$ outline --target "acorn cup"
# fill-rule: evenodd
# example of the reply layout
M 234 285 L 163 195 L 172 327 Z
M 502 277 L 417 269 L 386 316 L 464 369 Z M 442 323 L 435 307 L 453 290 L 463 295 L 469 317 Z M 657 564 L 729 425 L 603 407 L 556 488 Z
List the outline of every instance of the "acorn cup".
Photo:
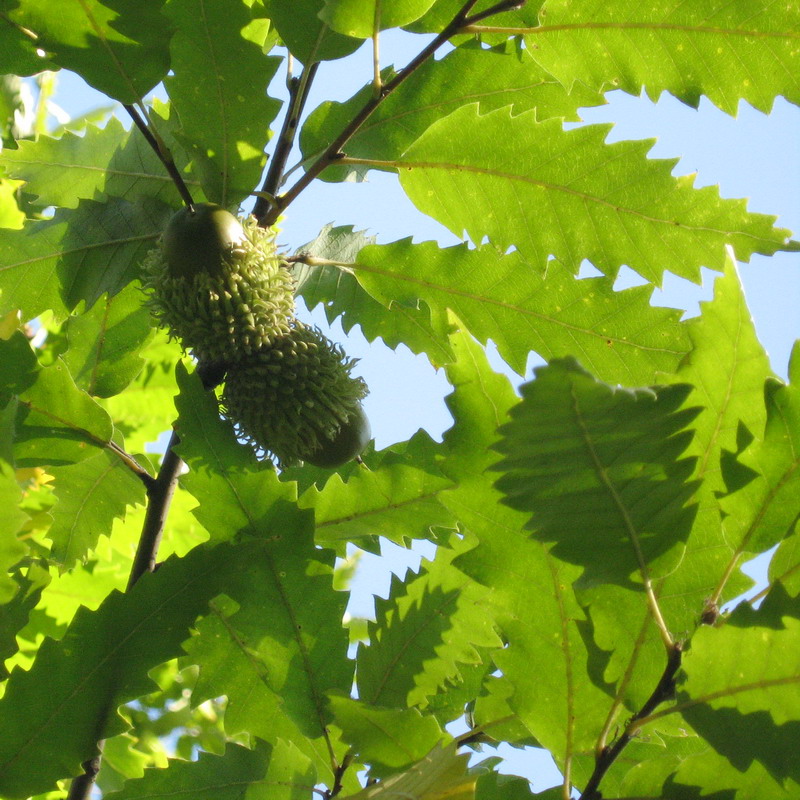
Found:
M 289 333 L 274 340 L 271 346 L 262 349 L 254 357 L 230 366 L 221 399 L 225 415 L 236 424 L 239 433 L 257 449 L 270 452 L 283 467 L 305 462 L 322 467 L 337 467 L 358 456 L 371 438 L 370 425 L 359 403 L 369 392 L 363 379 L 351 377 L 350 373 L 355 362 L 318 330 L 295 320 Z
M 268 453 L 283 467 L 305 462 L 328 468 L 337 467 L 358 456 L 371 438 L 370 426 L 360 403 L 369 390 L 363 380 L 349 375 L 355 362 L 317 329 L 307 326 L 294 317 L 294 287 L 290 272 L 276 250 L 274 230 L 261 230 L 252 217 L 241 222 L 222 207 L 207 202 L 182 209 L 171 218 L 158 246 L 144 261 L 144 287 L 149 296 L 148 302 L 159 323 L 198 360 L 198 370 L 205 387 L 211 389 L 225 379 L 221 400 L 225 416 L 233 422 L 239 434 L 261 453 Z
M 294 287 L 291 275 L 276 250 L 274 231 L 259 228 L 252 217 L 242 223 L 222 207 L 207 202 L 180 209 L 170 220 L 158 247 L 149 253 L 143 264 L 144 286 L 149 295 L 149 306 L 161 325 L 202 363 L 225 365 L 248 357 L 289 331 L 294 317 Z

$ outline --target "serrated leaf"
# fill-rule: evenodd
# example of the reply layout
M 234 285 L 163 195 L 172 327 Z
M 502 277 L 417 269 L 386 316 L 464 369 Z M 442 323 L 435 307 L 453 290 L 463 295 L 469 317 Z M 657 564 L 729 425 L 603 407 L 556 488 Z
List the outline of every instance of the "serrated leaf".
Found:
M 407 239 L 392 244 L 367 246 L 360 251 L 353 268 L 360 283 L 372 296 L 388 306 L 401 307 L 422 301 L 427 304 L 441 336 L 446 335 L 446 309 L 452 310 L 476 338 L 486 344 L 491 337 L 503 357 L 519 374 L 524 374 L 529 353 L 533 351 L 546 359 L 568 355 L 577 357 L 605 380 L 637 385 L 652 382 L 659 371 L 672 371 L 690 348 L 685 332 L 679 321 L 679 312 L 650 306 L 651 287 L 637 287 L 615 293 L 612 280 L 603 277 L 579 280 L 559 262 L 550 260 L 545 271 L 516 252 L 501 256 L 491 245 L 470 249 L 464 244 L 442 249 L 432 242 L 417 244 Z
M 423 572 L 404 583 L 394 577 L 388 599 L 376 598 L 376 622 L 369 624 L 369 645 L 360 644 L 357 656 L 357 676 L 358 696 L 367 703 L 387 707 L 426 706 L 431 697 L 448 686 L 460 683 L 462 667 L 482 663 L 481 651 L 501 646 L 502 642 L 494 631 L 488 592 L 451 566 L 451 561 L 464 546 L 453 549 L 439 547 L 434 563 L 426 563 Z
M 77 4 L 68 0 L 19 0 L 7 14 L 12 21 L 35 33 L 37 49 L 45 50 L 52 63 L 78 73 L 94 88 L 124 103 L 135 103 L 160 82 L 169 68 L 168 45 L 172 30 L 161 11 L 163 0 L 143 4 L 134 0 L 85 0 Z
M 50 308 L 57 319 L 63 319 L 82 299 L 90 307 L 105 293 L 116 294 L 138 275 L 138 264 L 160 234 L 171 210 L 155 201 L 145 206 L 134 205 L 119 198 L 105 203 L 83 200 L 77 209 L 59 209 L 51 220 L 30 222 L 20 231 L 0 229 L 0 287 L 3 310 L 19 308 L 25 321 Z
M 610 85 L 638 96 L 643 88 L 654 102 L 666 90 L 695 108 L 703 94 L 723 110 L 735 116 L 741 98 L 766 114 L 779 94 L 796 104 L 800 98 L 798 31 L 800 27 L 800 9 L 795 2 L 778 5 L 761 0 L 695 2 L 669 6 L 657 4 L 648 5 L 631 0 L 609 4 L 592 0 L 556 0 L 547 4 L 541 27 L 530 30 L 525 39 L 535 59 L 568 86 L 577 80 L 590 86 Z
M 24 797 L 52 789 L 57 780 L 82 773 L 81 763 L 94 752 L 97 740 L 121 732 L 126 727 L 115 711 L 118 706 L 152 690 L 153 684 L 147 674 L 149 669 L 180 654 L 180 646 L 198 615 L 204 613 L 210 600 L 252 555 L 252 550 L 224 546 L 214 549 L 198 548 L 187 557 L 164 562 L 156 573 L 145 575 L 128 593 L 113 592 L 95 613 L 81 608 L 61 641 L 45 640 L 38 652 L 33 667 L 28 671 L 14 669 L 0 704 L 0 723 L 4 732 L 0 745 L 0 791 L 9 797 Z
M 58 564 L 68 568 L 96 545 L 101 534 L 110 535 L 114 519 L 124 517 L 127 506 L 145 503 L 145 492 L 143 483 L 118 457 L 105 450 L 77 464 L 51 468 L 50 472 L 55 480 L 54 489 L 59 501 L 52 511 L 53 523 L 47 534 L 53 543 L 51 556 Z
M 669 573 L 681 558 L 694 511 L 686 506 L 695 488 L 689 480 L 694 464 L 692 459 L 681 458 L 693 435 L 685 429 L 697 410 L 680 410 L 690 388 L 686 385 L 626 390 L 599 383 L 572 360 L 561 360 L 536 370 L 536 380 L 522 386 L 523 401 L 511 411 L 511 422 L 502 428 L 503 440 L 495 446 L 505 457 L 492 469 L 504 473 L 496 483 L 511 507 L 534 514 L 528 525 L 542 541 L 554 543 L 552 554 L 584 568 L 584 583 L 607 582 L 623 585 Z
M 27 626 L 33 609 L 37 606 L 42 592 L 51 580 L 48 572 L 38 565 L 32 565 L 24 572 L 16 571 L 12 578 L 13 584 L 11 596 L 7 592 L 0 606 L 0 680 L 5 681 L 9 674 L 4 662 L 13 657 L 19 650 L 18 634 Z
M 166 6 L 166 13 L 178 29 L 170 45 L 173 74 L 165 79 L 173 110 L 180 123 L 179 138 L 189 149 L 194 159 L 194 166 L 208 199 L 227 207 L 240 203 L 257 184 L 266 159 L 263 152 L 270 136 L 269 126 L 280 108 L 280 102 L 266 95 L 267 87 L 281 62 L 279 58 L 264 56 L 260 45 L 243 37 L 241 31 L 251 20 L 251 15 L 244 3 L 227 0 L 175 0 Z
M 142 369 L 144 362 L 140 356 L 141 348 L 153 333 L 150 311 L 144 304 L 140 287 L 132 284 L 113 297 L 104 296 L 89 310 L 69 318 L 64 328 L 67 339 L 68 348 L 63 357 L 79 388 L 96 397 L 110 397 L 123 391 Z
M 417 762 L 444 739 L 450 739 L 432 716 L 424 716 L 416 709 L 383 708 L 348 697 L 333 695 L 328 700 L 336 723 L 342 731 L 342 739 L 349 744 L 360 760 L 372 766 L 371 774 L 391 773 Z
M 114 116 L 102 128 L 90 124 L 79 134 L 66 129 L 60 139 L 42 135 L 36 141 L 20 141 L 18 150 L 4 150 L 0 156 L 0 165 L 8 175 L 26 180 L 26 191 L 36 196 L 38 204 L 75 208 L 81 199 L 95 199 L 100 195 L 125 198 L 132 201 L 147 196 L 176 207 L 180 202 L 179 194 L 163 165 L 144 138 L 134 127 L 128 132 Z M 162 137 L 168 123 L 154 114 L 154 120 Z M 193 190 L 200 185 L 195 178 L 184 175 L 185 182 Z M 184 166 L 180 151 L 174 154 L 180 167 Z
M 110 442 L 113 428 L 107 413 L 90 397 L 76 387 L 65 365 L 59 359 L 50 367 L 40 367 L 26 337 L 18 331 L 9 341 L 0 340 L 0 397 L 16 393 L 15 444 L 15 458 L 19 466 L 32 466 L 65 464 L 80 461 L 94 454 Z
M 181 484 L 201 503 L 194 513 L 201 524 L 210 532 L 212 542 L 230 539 L 280 511 L 282 502 L 293 502 L 296 498 L 296 486 L 292 483 L 283 483 L 278 480 L 274 466 L 269 461 L 259 462 L 252 448 L 238 441 L 232 424 L 220 417 L 217 400 L 213 392 L 204 390 L 196 374 L 188 374 L 183 364 L 178 364 L 177 379 L 180 392 L 175 404 L 179 415 L 176 426 L 182 437 L 177 450 L 190 469 L 182 479 Z
M 453 357 L 448 345 L 436 332 L 431 323 L 429 310 L 423 306 L 416 307 L 411 305 L 395 306 L 388 310 L 363 290 L 353 275 L 335 266 L 322 264 L 314 266 L 296 265 L 297 292 L 311 310 L 322 302 L 328 322 L 340 317 L 343 329 L 347 334 L 357 323 L 369 342 L 379 337 L 392 349 L 403 343 L 414 353 L 426 353 L 433 364 L 439 366 L 449 362 Z M 343 263 L 354 262 L 361 247 L 374 243 L 374 238 L 354 231 L 351 226 L 334 227 L 330 224 L 325 226 L 314 241 L 299 249 L 299 253 L 317 258 Z
M 455 746 L 447 744 L 435 748 L 422 760 L 406 771 L 367 787 L 353 795 L 349 795 L 344 800 L 391 800 L 402 796 L 406 800 L 473 800 L 475 789 L 475 777 L 467 771 L 468 754 L 456 755 Z
M 473 242 L 480 243 L 486 236 L 503 251 L 512 246 L 541 270 L 551 254 L 575 272 L 585 258 L 610 277 L 624 264 L 658 285 L 665 270 L 698 282 L 700 266 L 722 269 L 725 255 L 723 244 L 733 245 L 737 258 L 747 261 L 753 252 L 771 254 L 785 245 L 789 232 L 771 227 L 775 218 L 746 212 L 744 201 L 721 200 L 715 187 L 693 188 L 693 175 L 675 179 L 669 174 L 676 161 L 646 159 L 652 141 L 604 143 L 609 126 L 595 124 L 564 132 L 560 120 L 537 121 L 535 111 L 513 116 L 507 108 L 480 115 L 476 104 L 460 108 L 434 124 L 397 160 L 388 165 L 399 168 L 401 184 L 418 208 L 438 220 L 460 237 L 465 230 Z M 465 143 L 463 130 L 470 130 L 469 140 Z
M 298 501 L 299 507 L 313 509 L 316 522 L 316 542 L 322 546 L 342 549 L 344 542 L 355 542 L 361 539 L 383 537 L 402 545 L 412 538 L 432 538 L 434 527 L 456 527 L 453 517 L 437 500 L 438 493 L 453 483 L 440 473 L 435 461 L 438 448 L 423 431 L 414 436 L 403 454 L 389 452 L 376 469 L 360 469 L 345 482 L 339 474 L 332 475 L 321 490 L 311 486 Z
M 342 35 L 330 29 L 319 16 L 325 4 L 324 0 L 292 0 L 291 4 L 283 0 L 264 0 L 267 14 L 279 33 L 284 43 L 292 54 L 305 65 L 318 61 L 337 59 L 355 52 L 362 44 L 362 40 Z
M 198 761 L 187 762 L 176 759 L 170 761 L 168 768 L 148 769 L 140 780 L 126 781 L 124 789 L 111 795 L 117 800 L 166 800 L 179 792 L 190 792 L 195 796 L 204 800 L 240 800 L 247 788 L 260 783 L 264 780 L 270 759 L 270 748 L 262 743 L 253 750 L 228 742 L 223 755 L 215 755 L 200 751 Z
M 764 385 L 764 400 L 767 418 L 763 433 L 756 431 L 737 442 L 736 467 L 747 471 L 743 486 L 738 485 L 735 469 L 729 468 L 726 478 L 731 493 L 721 499 L 720 503 L 726 516 L 723 523 L 726 539 L 733 550 L 731 557 L 735 563 L 745 554 L 763 552 L 779 542 L 793 531 L 800 511 L 798 489 L 800 458 L 800 353 L 800 344 L 795 343 L 789 367 L 790 385 L 769 377 Z
M 0 605 L 6 603 L 14 597 L 18 589 L 17 584 L 8 573 L 9 568 L 18 562 L 28 551 L 27 545 L 16 536 L 27 518 L 24 512 L 19 509 L 21 493 L 14 471 L 4 460 L 0 459 L 0 506 L 3 510 L 0 520 Z M 0 608 L 0 614 L 4 613 Z
M 800 602 L 790 598 L 779 585 L 773 588 L 757 612 L 743 603 L 721 627 L 702 626 L 693 636 L 691 651 L 683 658 L 683 668 L 687 677 L 680 687 L 679 708 L 692 726 L 741 771 L 745 771 L 754 760 L 759 761 L 778 782 L 789 778 L 800 783 L 800 768 L 794 755 L 800 721 Z
M 538 120 L 559 117 L 578 122 L 578 108 L 599 105 L 604 102 L 601 94 L 576 84 L 569 93 L 548 73 L 541 69 L 527 52 L 514 53 L 463 46 L 456 49 L 439 60 L 428 60 L 382 102 L 346 145 L 346 155 L 365 159 L 396 160 L 433 123 L 461 105 L 478 102 L 481 113 L 505 106 L 511 106 L 515 114 L 535 108 Z M 327 101 L 313 111 L 301 130 L 300 143 L 305 161 L 311 160 L 333 141 L 349 121 L 372 96 L 373 88 L 370 83 L 346 102 Z M 362 179 L 367 166 L 334 166 L 325 169 L 320 177 L 324 180 L 343 180 Z M 392 76 L 387 71 L 385 81 Z

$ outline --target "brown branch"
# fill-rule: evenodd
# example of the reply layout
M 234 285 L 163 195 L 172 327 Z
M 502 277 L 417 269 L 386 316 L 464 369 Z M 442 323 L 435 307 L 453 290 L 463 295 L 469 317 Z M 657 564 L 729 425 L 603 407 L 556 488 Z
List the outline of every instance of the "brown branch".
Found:
M 468 0 L 447 26 L 404 68 L 391 80 L 383 86 L 379 95 L 371 97 L 355 115 L 339 134 L 310 166 L 304 174 L 286 193 L 275 199 L 275 204 L 265 215 L 260 224 L 266 227 L 274 224 L 283 211 L 329 166 L 335 163 L 342 155 L 342 148 L 358 131 L 380 104 L 443 46 L 448 40 L 478 19 L 485 19 L 488 12 L 495 14 L 525 5 L 519 0 L 505 0 L 471 17 L 470 12 L 478 0 Z
M 169 151 L 164 142 L 157 138 L 149 128 L 145 120 L 134 106 L 129 104 L 122 105 L 131 117 L 135 125 L 141 132 L 150 146 L 162 162 L 185 204 L 189 206 L 193 204 L 193 199 Z
M 674 695 L 675 687 L 675 677 L 681 665 L 682 651 L 682 644 L 678 642 L 672 646 L 663 674 L 651 695 L 641 708 L 629 721 L 623 734 L 609 747 L 604 747 L 597 756 L 594 770 L 580 796 L 579 800 L 601 800 L 602 796 L 599 790 L 599 784 L 606 773 L 623 750 L 631 740 L 638 727 L 637 723 L 642 719 L 649 716 L 656 707 Z
M 285 168 L 294 143 L 300 120 L 319 62 L 314 62 L 304 67 L 300 77 L 289 79 L 289 102 L 277 143 L 261 191 L 264 195 L 275 196 L 283 180 Z M 252 212 L 262 227 L 269 227 L 262 222 L 271 208 L 271 201 L 262 195 L 257 198 Z

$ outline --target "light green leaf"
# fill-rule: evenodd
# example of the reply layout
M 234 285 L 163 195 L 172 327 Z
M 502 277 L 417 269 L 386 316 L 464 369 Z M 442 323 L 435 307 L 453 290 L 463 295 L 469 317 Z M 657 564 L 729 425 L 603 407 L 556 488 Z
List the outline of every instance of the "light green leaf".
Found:
M 264 0 L 267 14 L 277 29 L 284 43 L 296 58 L 307 65 L 317 61 L 336 59 L 349 55 L 361 46 L 363 40 L 344 36 L 330 29 L 319 16 L 325 5 L 325 0 L 292 0 L 291 4 L 283 0 Z
M 450 739 L 432 716 L 424 716 L 416 709 L 382 708 L 367 704 L 360 700 L 342 696 L 331 696 L 328 701 L 336 723 L 341 729 L 343 740 L 348 743 L 359 758 L 373 767 L 371 774 L 382 774 L 395 772 L 418 761 L 444 739 Z
M 26 514 L 19 508 L 21 493 L 14 471 L 4 460 L 0 459 L 0 506 L 3 510 L 0 520 L 0 606 L 11 600 L 17 592 L 19 586 L 8 573 L 9 568 L 18 562 L 28 551 L 27 545 L 16 536 L 27 518 Z M 0 655 L 5 649 L 3 640 L 7 637 L 2 632 L 0 636 Z M 0 632 L 3 628 L 3 612 L 0 607 Z
M 139 286 L 131 284 L 114 297 L 104 296 L 90 310 L 78 315 L 73 315 L 68 319 L 64 329 L 69 347 L 63 357 L 75 380 L 77 386 L 95 397 L 108 397 L 120 393 L 141 372 L 144 362 L 140 356 L 140 350 L 153 333 L 150 311 L 143 303 L 143 297 Z
M 678 708 L 693 727 L 719 752 L 726 756 L 739 771 L 745 771 L 754 760 L 760 762 L 775 780 L 782 782 L 789 778 L 800 784 L 800 766 L 794 756 L 800 721 L 800 601 L 791 599 L 779 585 L 770 592 L 757 612 L 743 603 L 721 627 L 703 626 L 693 636 L 691 649 L 683 659 L 683 667 L 687 677 L 680 687 Z
M 490 245 L 469 249 L 465 244 L 441 250 L 433 241 L 416 244 L 408 238 L 390 245 L 364 247 L 352 267 L 363 288 L 386 306 L 401 307 L 426 302 L 441 336 L 447 335 L 446 309 L 451 309 L 481 343 L 494 341 L 502 357 L 520 374 L 524 374 L 529 353 L 533 351 L 546 359 L 573 354 L 605 380 L 636 385 L 654 381 L 657 371 L 672 371 L 690 347 L 677 311 L 649 306 L 651 287 L 637 287 L 615 293 L 612 280 L 603 277 L 579 280 L 558 261 L 550 261 L 545 271 L 516 252 L 503 256 Z
M 342 800 L 395 800 L 399 797 L 409 800 L 474 800 L 475 776 L 468 772 L 468 753 L 457 755 L 455 747 L 449 743 L 435 748 L 423 759 L 406 771 L 367 787 L 355 794 L 349 795 Z
M 161 162 L 136 128 L 126 131 L 116 117 L 111 117 L 102 129 L 90 123 L 80 134 L 67 129 L 59 139 L 42 135 L 35 141 L 20 141 L 18 150 L 4 150 L 0 156 L 0 165 L 8 175 L 26 181 L 26 191 L 36 196 L 38 204 L 75 208 L 81 199 L 97 199 L 98 195 L 126 198 L 134 202 L 137 198 L 152 197 L 176 207 L 180 202 L 180 196 Z M 165 136 L 168 123 L 152 111 L 154 121 L 161 135 Z M 200 184 L 190 176 L 183 176 L 187 184 L 193 190 Z M 185 164 L 178 149 L 174 154 L 181 168 Z
M 53 789 L 57 780 L 82 773 L 81 763 L 94 752 L 98 740 L 123 731 L 126 723 L 114 712 L 118 706 L 152 690 L 154 684 L 147 675 L 149 669 L 180 654 L 180 646 L 197 616 L 206 612 L 208 602 L 253 555 L 252 549 L 224 546 L 214 549 L 198 548 L 188 557 L 166 561 L 156 573 L 145 575 L 128 593 L 113 592 L 95 613 L 81 607 L 62 640 L 44 640 L 31 670 L 14 669 L 0 704 L 0 723 L 4 732 L 0 744 L 0 792 L 9 797 L 21 798 Z
M 13 229 L 19 229 L 23 227 L 25 216 L 20 210 L 16 201 L 15 195 L 22 183 L 4 178 L 0 178 L 0 228 Z
M 244 789 L 263 781 L 270 759 L 270 748 L 261 743 L 254 751 L 233 743 L 228 743 L 224 755 L 220 756 L 200 751 L 198 760 L 189 762 L 176 759 L 170 761 L 168 768 L 147 769 L 142 779 L 126 782 L 122 790 L 113 794 L 115 800 L 165 800 L 180 792 L 188 792 L 204 800 L 242 800 Z
M 1 590 L 2 596 L 0 603 L 0 680 L 5 681 L 9 674 L 6 664 L 19 650 L 19 640 L 17 636 L 28 625 L 33 609 L 37 606 L 43 590 L 50 581 L 49 573 L 39 565 L 33 564 L 25 570 L 17 570 Z M 3 570 L 7 569 L 9 555 L 16 558 L 13 552 L 14 544 L 12 540 L 11 547 L 5 546 L 2 558 L 6 563 L 2 565 Z M 0 467 L 0 487 L 6 482 L 5 467 Z M 6 529 L 13 526 L 13 520 L 3 521 Z M 4 532 L 3 537 L 7 546 L 8 541 Z
M 280 108 L 280 102 L 267 96 L 267 88 L 280 63 L 280 59 L 263 55 L 261 44 L 242 38 L 241 31 L 251 20 L 251 15 L 244 3 L 228 0 L 172 0 L 165 10 L 177 29 L 170 46 L 173 74 L 165 79 L 173 110 L 180 124 L 179 138 L 190 150 L 206 197 L 224 206 L 232 206 L 241 202 L 257 184 L 266 159 L 263 152 L 270 136 L 269 126 Z
M 496 447 L 505 457 L 493 469 L 504 473 L 496 483 L 510 507 L 534 513 L 528 525 L 542 542 L 553 542 L 552 555 L 584 567 L 583 583 L 607 582 L 625 586 L 671 572 L 683 556 L 683 545 L 692 522 L 693 509 L 686 506 L 695 488 L 689 480 L 695 461 L 682 457 L 693 435 L 684 429 L 696 414 L 694 409 L 680 410 L 690 388 L 685 385 L 626 390 L 600 383 L 571 360 L 562 360 L 536 370 L 536 380 L 522 386 L 523 401 L 511 411 L 511 422 L 501 428 L 504 438 Z
M 11 20 L 36 34 L 36 48 L 44 50 L 53 63 L 76 72 L 98 90 L 124 103 L 135 103 L 160 82 L 169 68 L 168 45 L 172 30 L 161 10 L 164 0 L 142 3 L 137 0 L 87 0 L 77 3 L 67 0 L 19 0 L 7 14 Z
M 343 35 L 360 38 L 370 38 L 374 32 L 405 25 L 416 20 L 428 11 L 435 0 L 365 0 L 325 0 L 325 6 L 319 14 L 320 18 L 334 30 Z
M 59 501 L 52 511 L 53 523 L 47 534 L 53 543 L 51 557 L 59 564 L 69 569 L 77 559 L 84 557 L 87 551 L 95 547 L 101 534 L 110 535 L 114 519 L 124 517 L 128 506 L 146 502 L 143 482 L 117 457 L 107 451 L 103 451 L 77 464 L 51 468 L 50 472 L 55 480 L 54 488 Z
M 577 81 L 596 87 L 613 86 L 638 96 L 643 87 L 654 101 L 666 90 L 695 108 L 703 94 L 725 111 L 735 116 L 741 98 L 765 113 L 771 109 L 775 98 L 781 94 L 794 104 L 800 100 L 800 49 L 798 43 L 800 8 L 796 3 L 776 4 L 761 0 L 689 2 L 673 5 L 643 4 L 634 0 L 606 3 L 595 0 L 548 0 L 541 26 L 530 30 L 525 40 L 535 59 L 568 86 Z
M 176 368 L 180 394 L 176 399 L 178 414 L 177 428 L 181 431 L 181 440 L 177 452 L 189 466 L 189 472 L 182 477 L 181 485 L 197 498 L 200 504 L 194 513 L 200 523 L 209 531 L 212 541 L 226 540 L 263 522 L 273 514 L 280 514 L 284 502 L 294 502 L 296 498 L 296 484 L 279 482 L 271 461 L 259 462 L 251 448 L 238 441 L 232 424 L 220 417 L 215 393 L 204 390 L 196 374 L 188 374 L 182 363 Z
M 536 108 L 537 120 L 559 117 L 571 121 L 579 121 L 579 107 L 596 106 L 605 102 L 601 94 L 576 84 L 569 93 L 551 75 L 540 68 L 527 51 L 517 53 L 483 49 L 473 46 L 461 46 L 439 60 L 428 60 L 381 103 L 346 145 L 346 155 L 365 159 L 396 160 L 432 124 L 460 106 L 477 102 L 481 113 L 510 105 L 516 114 Z M 311 114 L 301 130 L 300 143 L 306 162 L 320 154 L 336 137 L 354 115 L 372 97 L 373 87 L 370 83 L 344 103 L 330 101 L 323 103 Z M 371 166 L 334 166 L 325 170 L 320 177 L 324 180 L 359 180 Z M 391 79 L 391 72 L 386 71 L 384 80 Z
M 97 453 L 96 447 L 103 448 L 110 442 L 113 428 L 107 413 L 90 397 L 76 387 L 66 367 L 60 360 L 48 367 L 41 368 L 25 336 L 18 332 L 8 341 L 0 340 L 0 395 L 17 394 L 15 445 L 15 458 L 20 466 L 56 465 L 77 462 Z
M 737 446 L 736 464 L 731 461 L 726 477 L 731 493 L 720 500 L 725 515 L 724 524 L 725 536 L 732 550 L 731 559 L 734 564 L 746 554 L 763 552 L 779 542 L 793 531 L 800 513 L 800 379 L 800 344 L 795 344 L 789 367 L 790 385 L 771 378 L 766 381 L 764 392 L 767 416 L 764 431 L 744 432 Z M 738 475 L 743 469 L 745 473 L 741 479 Z
M 403 343 L 414 353 L 426 353 L 433 364 L 439 366 L 449 362 L 453 357 L 446 340 L 442 339 L 432 327 L 429 310 L 423 306 L 397 305 L 388 310 L 364 291 L 351 273 L 332 265 L 295 266 L 297 293 L 311 310 L 322 302 L 329 323 L 339 317 L 346 334 L 357 323 L 369 342 L 379 337 L 392 349 Z M 374 242 L 374 238 L 354 231 L 351 226 L 334 227 L 330 224 L 325 226 L 314 241 L 299 249 L 299 253 L 322 259 L 343 263 L 354 262 L 361 248 Z
M 463 8 L 464 4 L 461 0 L 436 0 L 428 13 L 421 19 L 407 26 L 409 30 L 416 32 L 437 33 L 445 27 L 456 15 Z M 537 24 L 541 0 L 529 0 L 521 8 L 510 10 L 494 16 L 485 24 L 514 26 L 532 26 Z M 472 14 L 486 10 L 496 5 L 496 0 L 478 0 L 471 9 Z M 488 36 L 482 33 L 482 38 Z M 508 38 L 503 34 L 502 39 Z
M 413 538 L 433 538 L 433 527 L 455 528 L 454 518 L 437 500 L 438 493 L 453 484 L 440 471 L 434 460 L 440 448 L 422 431 L 413 437 L 404 453 L 388 452 L 379 465 L 372 469 L 363 468 L 355 472 L 345 483 L 339 474 L 332 475 L 321 490 L 311 486 L 298 501 L 300 508 L 313 508 L 316 522 L 316 540 L 319 545 L 343 550 L 344 542 L 356 542 L 365 538 L 376 540 L 380 536 L 403 545 Z
M 481 651 L 503 646 L 494 629 L 487 591 L 451 565 L 453 558 L 466 548 L 453 538 L 454 549 L 440 546 L 434 562 L 426 562 L 420 575 L 412 577 L 405 583 L 394 577 L 388 599 L 376 598 L 376 622 L 369 624 L 369 645 L 360 644 L 357 656 L 357 682 L 359 698 L 373 705 L 400 708 L 415 706 L 426 707 L 432 696 L 462 681 L 461 670 L 467 665 L 481 665 Z
M 23 229 L 18 231 L 0 229 L 0 290 L 2 294 L 2 311 L 19 308 L 25 321 L 50 308 L 60 320 L 82 300 L 90 307 L 105 293 L 115 294 L 137 277 L 138 264 L 160 234 L 171 211 L 156 201 L 143 206 L 116 199 L 105 203 L 83 200 L 77 209 L 60 209 L 50 221 L 29 221 Z
M 722 269 L 725 256 L 723 245 L 732 244 L 739 259 L 747 261 L 753 252 L 772 254 L 786 243 L 788 231 L 773 228 L 774 217 L 747 213 L 744 201 L 721 200 L 715 187 L 693 188 L 693 176 L 671 177 L 674 160 L 650 160 L 645 157 L 653 141 L 603 143 L 610 126 L 591 125 L 564 132 L 560 120 L 537 121 L 535 111 L 513 116 L 508 108 L 480 115 L 476 104 L 460 108 L 434 124 L 399 159 L 388 164 L 400 169 L 400 181 L 413 202 L 460 237 L 465 230 L 473 242 L 480 243 L 487 235 L 503 252 L 512 246 L 542 270 L 551 254 L 576 273 L 584 258 L 611 277 L 625 264 L 658 285 L 665 270 L 698 282 L 700 266 Z M 462 133 L 470 130 L 467 147 Z

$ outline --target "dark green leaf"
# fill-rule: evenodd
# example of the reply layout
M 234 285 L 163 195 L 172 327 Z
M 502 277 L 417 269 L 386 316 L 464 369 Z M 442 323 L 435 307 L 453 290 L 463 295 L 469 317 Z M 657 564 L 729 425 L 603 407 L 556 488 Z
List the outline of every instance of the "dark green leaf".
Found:
M 264 0 L 268 16 L 277 29 L 283 41 L 293 55 L 306 65 L 317 61 L 335 59 L 351 54 L 361 46 L 363 40 L 344 36 L 331 30 L 318 15 L 325 6 L 325 0 Z
M 155 202 L 144 207 L 134 205 L 120 198 L 105 203 L 83 200 L 77 209 L 58 210 L 52 220 L 28 222 L 23 230 L 0 230 L 0 286 L 3 310 L 19 308 L 26 321 L 51 308 L 58 319 L 62 318 L 82 300 L 90 307 L 105 293 L 115 294 L 137 277 L 139 262 L 154 243 L 164 226 L 171 209 Z
M 170 47 L 174 74 L 164 80 L 180 127 L 179 138 L 190 150 L 207 199 L 225 206 L 232 206 L 241 202 L 257 185 L 265 160 L 263 151 L 270 137 L 269 127 L 280 107 L 280 102 L 266 95 L 268 85 L 280 63 L 280 59 L 262 55 L 262 41 L 253 41 L 241 34 L 252 18 L 244 3 L 227 0 L 172 0 L 165 10 L 177 29 Z
M 11 20 L 36 34 L 36 47 L 45 51 L 53 63 L 79 73 L 88 83 L 104 93 L 124 103 L 134 103 L 157 85 L 166 74 L 169 67 L 168 45 L 172 30 L 161 10 L 163 0 L 142 3 L 137 0 L 85 0 L 77 4 L 68 0 L 18 0 L 7 14 Z

